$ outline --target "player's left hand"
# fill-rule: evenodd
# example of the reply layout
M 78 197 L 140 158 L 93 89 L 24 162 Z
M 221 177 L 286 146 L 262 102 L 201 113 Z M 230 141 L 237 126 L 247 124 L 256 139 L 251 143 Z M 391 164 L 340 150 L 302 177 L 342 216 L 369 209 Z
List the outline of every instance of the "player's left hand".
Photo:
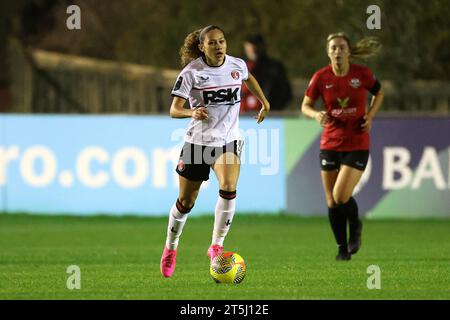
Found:
M 361 126 L 362 130 L 365 132 L 369 132 L 372 126 L 372 117 L 365 115 L 363 118 L 364 121 L 363 122 Z
M 268 113 L 270 109 L 270 106 L 268 105 L 264 105 L 260 110 L 258 116 L 254 117 L 257 121 L 258 124 L 262 122 L 264 120 Z

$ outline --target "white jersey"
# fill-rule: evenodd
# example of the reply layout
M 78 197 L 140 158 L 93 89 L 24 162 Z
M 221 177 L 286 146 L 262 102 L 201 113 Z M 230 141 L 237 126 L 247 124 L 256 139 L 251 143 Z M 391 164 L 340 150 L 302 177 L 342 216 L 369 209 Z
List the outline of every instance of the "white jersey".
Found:
M 172 91 L 172 95 L 176 96 L 189 100 L 191 109 L 202 106 L 206 107 L 208 111 L 208 120 L 198 120 L 192 119 L 188 126 L 185 136 L 185 141 L 194 144 L 209 146 L 223 146 L 234 140 L 241 140 L 241 135 L 239 129 L 239 117 L 242 81 L 248 79 L 248 70 L 245 62 L 241 59 L 227 55 L 224 62 L 221 66 L 215 67 L 207 65 L 201 57 L 189 63 L 181 72 Z

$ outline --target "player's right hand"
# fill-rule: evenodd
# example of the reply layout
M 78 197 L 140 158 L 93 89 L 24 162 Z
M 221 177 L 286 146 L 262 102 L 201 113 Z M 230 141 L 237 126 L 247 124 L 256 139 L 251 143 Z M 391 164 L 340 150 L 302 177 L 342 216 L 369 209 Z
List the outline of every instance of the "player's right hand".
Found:
M 325 111 L 321 111 L 317 113 L 315 117 L 315 119 L 323 128 L 330 120 L 330 119 L 328 115 Z
M 208 119 L 208 112 L 207 108 L 203 107 L 198 107 L 196 108 L 195 108 L 192 114 L 192 118 L 193 118 L 196 120 L 204 120 Z

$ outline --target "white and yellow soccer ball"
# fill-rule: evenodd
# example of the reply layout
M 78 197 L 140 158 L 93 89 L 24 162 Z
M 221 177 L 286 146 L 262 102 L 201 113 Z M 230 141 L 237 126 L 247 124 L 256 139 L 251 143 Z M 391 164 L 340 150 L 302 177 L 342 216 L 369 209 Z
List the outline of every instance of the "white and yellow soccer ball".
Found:
M 239 254 L 232 252 L 224 252 L 214 258 L 211 264 L 210 268 L 210 272 L 211 276 L 216 283 L 234 283 L 236 284 L 242 282 L 245 276 L 246 272 L 246 265 L 244 260 Z

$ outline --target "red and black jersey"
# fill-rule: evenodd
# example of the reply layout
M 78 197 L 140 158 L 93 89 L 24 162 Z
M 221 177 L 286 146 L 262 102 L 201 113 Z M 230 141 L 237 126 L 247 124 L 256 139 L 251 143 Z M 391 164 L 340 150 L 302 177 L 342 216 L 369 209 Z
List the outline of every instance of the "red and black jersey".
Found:
M 378 81 L 369 68 L 361 65 L 354 64 L 350 64 L 349 72 L 345 76 L 339 77 L 334 74 L 330 65 L 317 71 L 313 76 L 306 91 L 306 95 L 310 98 L 315 101 L 320 97 L 323 99 L 326 111 L 331 120 L 324 128 L 322 135 L 320 147 L 323 150 L 345 151 L 364 150 L 368 150 L 370 146 L 369 135 L 367 132 L 363 132 L 361 127 L 366 110 L 367 91 L 376 94 L 381 86 Z

